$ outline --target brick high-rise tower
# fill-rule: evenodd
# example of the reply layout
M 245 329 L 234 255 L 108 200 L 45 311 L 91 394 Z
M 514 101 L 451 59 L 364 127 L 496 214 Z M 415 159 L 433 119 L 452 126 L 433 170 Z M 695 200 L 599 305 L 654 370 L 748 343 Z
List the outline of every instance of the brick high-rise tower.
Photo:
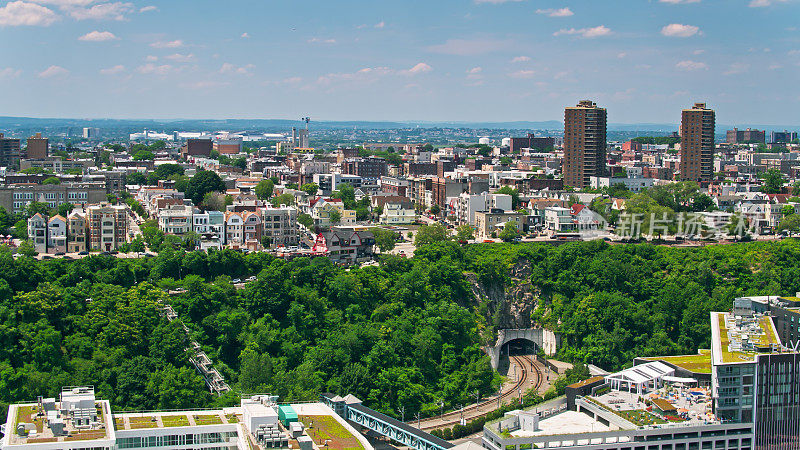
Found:
M 584 100 L 579 102 L 577 106 L 565 108 L 564 155 L 562 170 L 565 185 L 577 188 L 583 188 L 590 185 L 590 176 L 604 176 L 606 169 L 606 147 L 607 113 L 605 108 L 600 108 L 593 102 Z
M 713 164 L 715 145 L 715 114 L 714 110 L 707 108 L 705 103 L 696 103 L 691 109 L 683 109 L 681 123 L 680 172 L 680 179 L 701 182 L 711 182 L 713 175 Z

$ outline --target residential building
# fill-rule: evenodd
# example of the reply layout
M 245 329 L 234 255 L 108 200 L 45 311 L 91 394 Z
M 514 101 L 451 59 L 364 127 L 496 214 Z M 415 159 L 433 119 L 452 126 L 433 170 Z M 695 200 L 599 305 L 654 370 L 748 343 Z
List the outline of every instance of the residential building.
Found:
M 680 179 L 705 183 L 709 183 L 713 176 L 713 164 L 715 144 L 715 114 L 714 110 L 707 108 L 705 103 L 695 103 L 694 107 L 682 110 L 681 126 L 680 161 L 679 165 Z
M 37 253 L 47 253 L 47 227 L 48 219 L 38 212 L 31 217 L 30 217 L 27 222 L 28 237 L 32 242 Z
M 262 216 L 263 228 L 262 237 L 261 241 L 265 248 L 274 248 L 284 247 L 297 246 L 299 241 L 299 235 L 297 219 L 297 209 L 293 207 L 285 206 L 275 208 L 269 207 L 258 209 Z
M 606 169 L 606 142 L 607 114 L 606 109 L 598 107 L 594 102 L 584 100 L 579 102 L 577 106 L 565 108 L 564 151 L 564 156 L 562 172 L 565 185 L 577 188 L 584 188 L 590 186 L 590 176 L 604 176 Z
M 382 192 L 392 195 L 407 197 L 409 188 L 409 182 L 407 179 L 383 176 L 379 182 L 380 188 Z
M 624 185 L 629 191 L 638 193 L 653 186 L 654 182 L 653 178 L 635 177 L 594 177 L 590 177 L 590 187 L 594 189 L 607 188 L 616 185 Z
M 476 239 L 481 240 L 491 238 L 492 233 L 498 233 L 504 228 L 507 223 L 512 223 L 518 231 L 522 231 L 526 224 L 526 215 L 514 212 L 507 212 L 500 210 L 491 210 L 489 211 L 477 211 L 475 214 L 475 221 Z
M 15 165 L 19 162 L 20 156 L 20 139 L 5 137 L 3 133 L 0 133 L 0 166 L 6 167 Z
M 67 240 L 67 252 L 79 253 L 87 250 L 87 243 L 88 225 L 85 214 L 81 211 L 74 210 L 68 215 Z
M 89 233 L 89 246 L 90 250 L 110 251 L 117 249 L 119 245 L 127 242 L 128 218 L 131 209 L 126 205 L 113 205 L 104 202 L 99 204 L 91 205 L 86 208 Z
M 341 199 L 325 199 L 321 198 L 314 203 L 310 210 L 310 215 L 314 221 L 315 227 L 325 228 L 334 225 L 353 225 L 356 221 L 356 212 L 352 210 L 346 210 Z M 334 223 L 331 219 L 331 215 L 335 212 L 339 214 L 339 221 Z
M 224 243 L 225 223 L 224 212 L 210 210 L 200 213 L 193 213 L 192 220 L 193 231 L 200 236 L 200 249 L 205 250 L 212 248 L 220 249 Z
M 173 205 L 158 211 L 157 216 L 159 229 L 166 234 L 183 235 L 188 233 L 194 229 L 193 215 L 194 211 L 194 207 L 189 205 L 184 205 Z
M 726 142 L 729 144 L 764 144 L 766 132 L 762 130 L 756 130 L 749 128 L 740 131 L 737 127 L 731 130 L 727 130 L 726 135 Z
M 40 132 L 35 134 L 35 135 L 28 138 L 26 144 L 25 158 L 30 159 L 43 159 L 48 157 L 49 146 L 49 142 L 48 138 L 43 138 Z
M 576 230 L 576 226 L 573 220 L 571 209 L 566 207 L 551 206 L 544 209 L 544 224 L 543 229 L 549 232 L 556 233 L 571 232 Z
M 326 255 L 333 263 L 349 265 L 371 260 L 373 256 L 375 242 L 374 235 L 368 229 L 361 229 L 341 227 L 334 227 L 330 230 L 324 231 L 318 235 L 312 251 L 318 254 Z
M 317 184 L 322 195 L 328 195 L 332 192 L 340 189 L 342 184 L 349 184 L 356 189 L 361 187 L 363 182 L 362 178 L 356 175 L 333 173 L 318 173 L 313 175 L 313 182 Z
M 362 179 L 362 183 L 372 185 L 377 185 L 378 179 L 387 175 L 387 170 L 388 166 L 385 159 L 376 157 L 370 157 L 366 158 L 353 158 L 344 160 L 341 164 L 342 174 L 355 175 Z
M 49 219 L 47 226 L 48 236 L 47 243 L 48 253 L 58 253 L 67 251 L 67 230 L 68 224 L 67 219 L 60 215 L 56 215 Z
M 83 139 L 97 139 L 99 138 L 101 134 L 101 130 L 99 128 L 93 127 L 84 127 L 82 131 L 82 135 Z
M 486 191 L 479 194 L 470 194 L 465 192 L 452 199 L 452 201 L 454 207 L 452 212 L 455 216 L 458 223 L 463 224 L 475 225 L 475 213 L 481 211 L 500 210 L 506 212 L 512 210 L 512 197 L 507 194 L 490 194 Z
M 412 203 L 408 201 L 405 202 L 388 202 L 383 205 L 383 209 L 379 219 L 380 223 L 386 225 L 407 225 L 412 224 L 418 219 Z

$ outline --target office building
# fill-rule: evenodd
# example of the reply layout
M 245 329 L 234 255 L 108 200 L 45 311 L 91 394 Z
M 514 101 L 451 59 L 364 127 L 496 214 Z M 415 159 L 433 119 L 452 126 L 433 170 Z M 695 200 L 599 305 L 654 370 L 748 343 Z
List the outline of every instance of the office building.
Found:
M 538 151 L 548 151 L 552 150 L 555 144 L 555 139 L 552 137 L 535 137 L 533 133 L 529 133 L 526 137 L 512 137 L 509 141 L 509 149 L 512 154 L 516 154 L 521 153 L 522 149 L 530 149 Z
M 606 165 L 606 146 L 607 114 L 606 109 L 598 107 L 594 102 L 584 100 L 579 102 L 577 106 L 565 108 L 564 151 L 564 158 L 562 171 L 565 185 L 580 188 L 589 187 L 591 176 L 604 176 Z
M 798 139 L 798 133 L 793 131 L 792 132 L 784 130 L 785 131 L 772 131 L 770 135 L 770 143 L 776 144 L 780 144 L 791 143 Z
M 707 108 L 705 103 L 695 103 L 694 107 L 682 110 L 681 127 L 681 139 L 679 168 L 681 180 L 694 181 L 704 183 L 710 182 L 713 176 L 713 163 L 715 144 L 715 114 L 714 110 Z
M 100 137 L 101 133 L 100 129 L 99 128 L 89 127 L 84 127 L 82 133 L 82 137 L 85 139 L 96 139 Z
M 226 139 L 218 138 L 213 141 L 213 149 L 219 152 L 217 153 L 230 155 L 231 154 L 238 154 L 242 152 L 243 146 L 243 137 L 231 137 Z
M 0 166 L 6 167 L 18 164 L 20 157 L 20 139 L 4 137 L 4 133 L 0 133 Z
M 85 205 L 93 203 L 97 203 L 107 200 L 107 193 L 104 183 L 79 182 L 79 183 L 68 182 L 59 184 L 11 184 L 4 186 L 0 186 L 0 205 L 11 213 L 21 213 L 28 204 L 35 201 L 47 203 L 49 207 L 55 208 L 64 203 L 70 203 L 74 205 Z
M 209 157 L 213 148 L 213 143 L 211 138 L 190 138 L 181 149 L 181 157 L 185 159 L 191 156 L 196 156 Z
M 41 133 L 36 133 L 35 135 L 28 138 L 26 144 L 26 151 L 24 157 L 27 159 L 43 159 L 48 157 L 49 143 L 49 139 L 42 137 Z
M 762 130 L 761 131 L 748 128 L 745 130 L 740 130 L 736 128 L 727 131 L 726 136 L 726 142 L 729 144 L 764 144 L 766 132 Z

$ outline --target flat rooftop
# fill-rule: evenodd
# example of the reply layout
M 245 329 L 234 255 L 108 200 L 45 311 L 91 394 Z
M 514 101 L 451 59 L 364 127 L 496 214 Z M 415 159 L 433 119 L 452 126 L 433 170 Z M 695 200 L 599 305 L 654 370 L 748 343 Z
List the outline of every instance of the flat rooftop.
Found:
M 662 361 L 695 373 L 710 374 L 712 365 L 711 362 L 711 349 L 700 349 L 696 355 L 663 356 L 649 357 L 644 357 L 640 359 L 651 361 Z
M 586 414 L 581 412 L 567 410 L 544 419 L 539 422 L 539 431 L 524 431 L 520 430 L 512 432 L 511 435 L 515 437 L 527 437 L 545 435 L 552 435 L 571 434 L 610 431 L 611 429 L 607 426 Z
M 771 316 L 756 314 L 749 316 L 735 316 L 731 313 L 711 312 L 712 338 L 712 355 L 714 364 L 747 363 L 755 361 L 755 356 L 760 353 L 780 352 L 782 348 L 781 342 L 775 331 Z
M 235 424 L 241 421 L 241 408 L 227 408 L 220 410 L 183 411 L 136 413 L 114 413 L 114 425 L 116 430 L 134 430 L 148 428 L 168 428 L 186 426 L 195 426 L 229 424 Z
M 111 439 L 112 437 L 109 431 L 110 424 L 108 403 L 100 401 L 94 402 L 97 419 L 92 425 L 78 425 L 67 415 L 58 414 L 48 419 L 48 414 L 41 410 L 37 403 L 28 403 L 11 405 L 9 409 L 9 415 L 14 428 L 7 430 L 8 445 L 18 445 Z M 63 423 L 63 432 L 56 434 L 50 424 L 50 420 L 56 422 Z M 26 423 L 27 435 L 21 435 L 17 433 L 17 427 Z M 56 412 L 51 410 L 51 414 Z

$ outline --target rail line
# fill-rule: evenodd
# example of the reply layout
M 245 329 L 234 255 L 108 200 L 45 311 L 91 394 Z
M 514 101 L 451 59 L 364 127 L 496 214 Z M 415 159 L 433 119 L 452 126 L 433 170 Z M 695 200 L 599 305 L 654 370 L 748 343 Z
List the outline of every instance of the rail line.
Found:
M 462 409 L 449 412 L 437 417 L 441 420 L 452 419 L 442 423 L 432 424 L 423 424 L 419 429 L 426 430 L 431 430 L 455 425 L 460 423 L 462 412 L 466 420 L 477 418 L 489 413 L 492 409 L 481 412 L 480 408 L 497 403 L 498 399 L 497 397 L 467 406 Z M 500 400 L 515 396 L 527 380 L 529 375 L 528 367 L 532 368 L 536 375 L 536 383 L 534 387 L 538 390 L 543 382 L 543 376 L 540 368 L 536 365 L 534 361 L 526 355 L 520 356 L 510 356 L 520 371 L 520 375 L 517 381 L 512 387 L 501 393 Z M 476 410 L 477 414 L 469 416 L 468 412 Z M 414 426 L 414 421 L 408 423 Z

